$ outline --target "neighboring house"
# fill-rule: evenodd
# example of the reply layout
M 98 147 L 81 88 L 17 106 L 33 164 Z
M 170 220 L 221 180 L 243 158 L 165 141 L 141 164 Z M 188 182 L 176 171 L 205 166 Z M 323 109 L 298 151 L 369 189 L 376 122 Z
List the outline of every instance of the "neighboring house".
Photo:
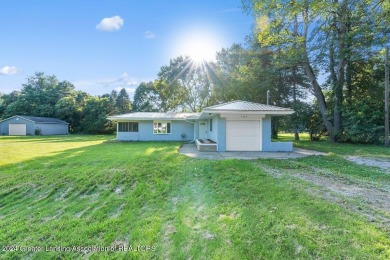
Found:
M 0 121 L 0 135 L 34 135 L 37 133 L 44 135 L 63 135 L 68 134 L 69 123 L 55 118 L 39 117 L 25 116 L 19 116 L 17 115 Z
M 203 145 L 210 146 L 214 146 L 216 151 L 292 151 L 292 142 L 271 142 L 271 117 L 292 114 L 293 110 L 285 108 L 243 101 L 236 101 L 208 107 L 203 109 L 201 113 L 171 113 L 139 112 L 113 116 L 107 118 L 117 123 L 117 140 L 140 141 L 196 141 L 198 148 Z

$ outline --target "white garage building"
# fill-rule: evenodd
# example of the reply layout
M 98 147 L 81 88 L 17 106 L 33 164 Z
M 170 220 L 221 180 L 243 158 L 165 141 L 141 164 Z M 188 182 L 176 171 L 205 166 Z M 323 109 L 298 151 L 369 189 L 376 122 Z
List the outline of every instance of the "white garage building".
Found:
M 17 115 L 0 121 L 0 134 L 3 135 L 24 136 L 27 135 L 34 135 L 37 133 L 44 135 L 63 135 L 68 134 L 69 123 L 56 118 L 39 117 L 25 116 L 19 116 Z

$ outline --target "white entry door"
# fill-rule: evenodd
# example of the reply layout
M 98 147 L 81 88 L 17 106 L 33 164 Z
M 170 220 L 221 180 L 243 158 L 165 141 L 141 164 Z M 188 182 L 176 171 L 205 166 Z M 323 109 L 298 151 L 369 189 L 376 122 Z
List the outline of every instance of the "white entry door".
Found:
M 9 124 L 9 135 L 26 135 L 26 124 Z
M 199 139 L 207 139 L 207 121 L 199 121 Z
M 226 120 L 226 151 L 260 151 L 261 147 L 261 138 L 260 121 L 256 120 L 252 121 L 246 121 L 240 120 L 234 121 Z

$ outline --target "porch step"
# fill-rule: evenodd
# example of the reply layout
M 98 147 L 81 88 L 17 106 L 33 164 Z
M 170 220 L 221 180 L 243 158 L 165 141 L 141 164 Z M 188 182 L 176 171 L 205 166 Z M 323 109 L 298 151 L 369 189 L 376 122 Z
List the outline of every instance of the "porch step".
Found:
M 197 138 L 195 142 L 196 143 L 197 149 L 198 151 L 203 152 L 216 152 L 217 150 L 217 144 L 215 143 L 201 143 Z

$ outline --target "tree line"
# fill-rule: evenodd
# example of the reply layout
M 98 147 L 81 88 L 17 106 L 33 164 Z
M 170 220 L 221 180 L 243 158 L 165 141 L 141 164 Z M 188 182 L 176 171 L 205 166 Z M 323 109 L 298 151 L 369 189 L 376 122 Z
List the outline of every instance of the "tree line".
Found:
M 383 48 L 388 41 L 390 30 L 390 5 L 388 1 L 346 0 L 323 1 L 295 0 L 288 1 L 266 0 L 243 0 L 243 9 L 253 16 L 255 20 L 253 34 L 248 36 L 245 45 L 234 44 L 217 52 L 215 62 L 195 62 L 189 57 L 181 56 L 171 59 L 167 65 L 161 67 L 155 81 L 139 83 L 135 91 L 132 103 L 125 89 L 96 97 L 84 92 L 75 90 L 73 85 L 66 81 L 59 82 L 56 77 L 37 73 L 29 79 L 20 92 L 16 92 L 0 96 L 0 116 L 4 118 L 17 114 L 58 117 L 70 122 L 72 132 L 99 133 L 110 133 L 115 130 L 113 125 L 105 118 L 109 115 L 143 111 L 158 112 L 176 111 L 197 112 L 208 106 L 234 100 L 243 100 L 261 103 L 267 103 L 267 90 L 270 94 L 270 105 L 274 105 L 293 108 L 296 113 L 288 117 L 272 118 L 272 136 L 277 137 L 278 131 L 294 132 L 297 140 L 300 132 L 310 132 L 313 139 L 318 139 L 323 135 L 336 142 L 383 143 L 384 131 L 384 62 Z
M 115 114 L 127 113 L 131 111 L 131 102 L 125 88 L 118 92 L 114 90 L 109 94 L 98 96 L 94 96 L 82 91 L 76 91 L 74 85 L 67 81 L 59 81 L 55 75 L 46 75 L 42 72 L 38 72 L 27 79 L 27 83 L 23 84 L 21 91 L 14 91 L 9 94 L 4 94 L 0 95 L 0 118 L 4 119 L 16 115 L 26 115 L 44 117 L 51 117 L 58 118 L 70 123 L 70 132 L 75 133 L 82 133 L 105 134 L 114 132 L 115 126 L 106 118 L 108 115 Z

